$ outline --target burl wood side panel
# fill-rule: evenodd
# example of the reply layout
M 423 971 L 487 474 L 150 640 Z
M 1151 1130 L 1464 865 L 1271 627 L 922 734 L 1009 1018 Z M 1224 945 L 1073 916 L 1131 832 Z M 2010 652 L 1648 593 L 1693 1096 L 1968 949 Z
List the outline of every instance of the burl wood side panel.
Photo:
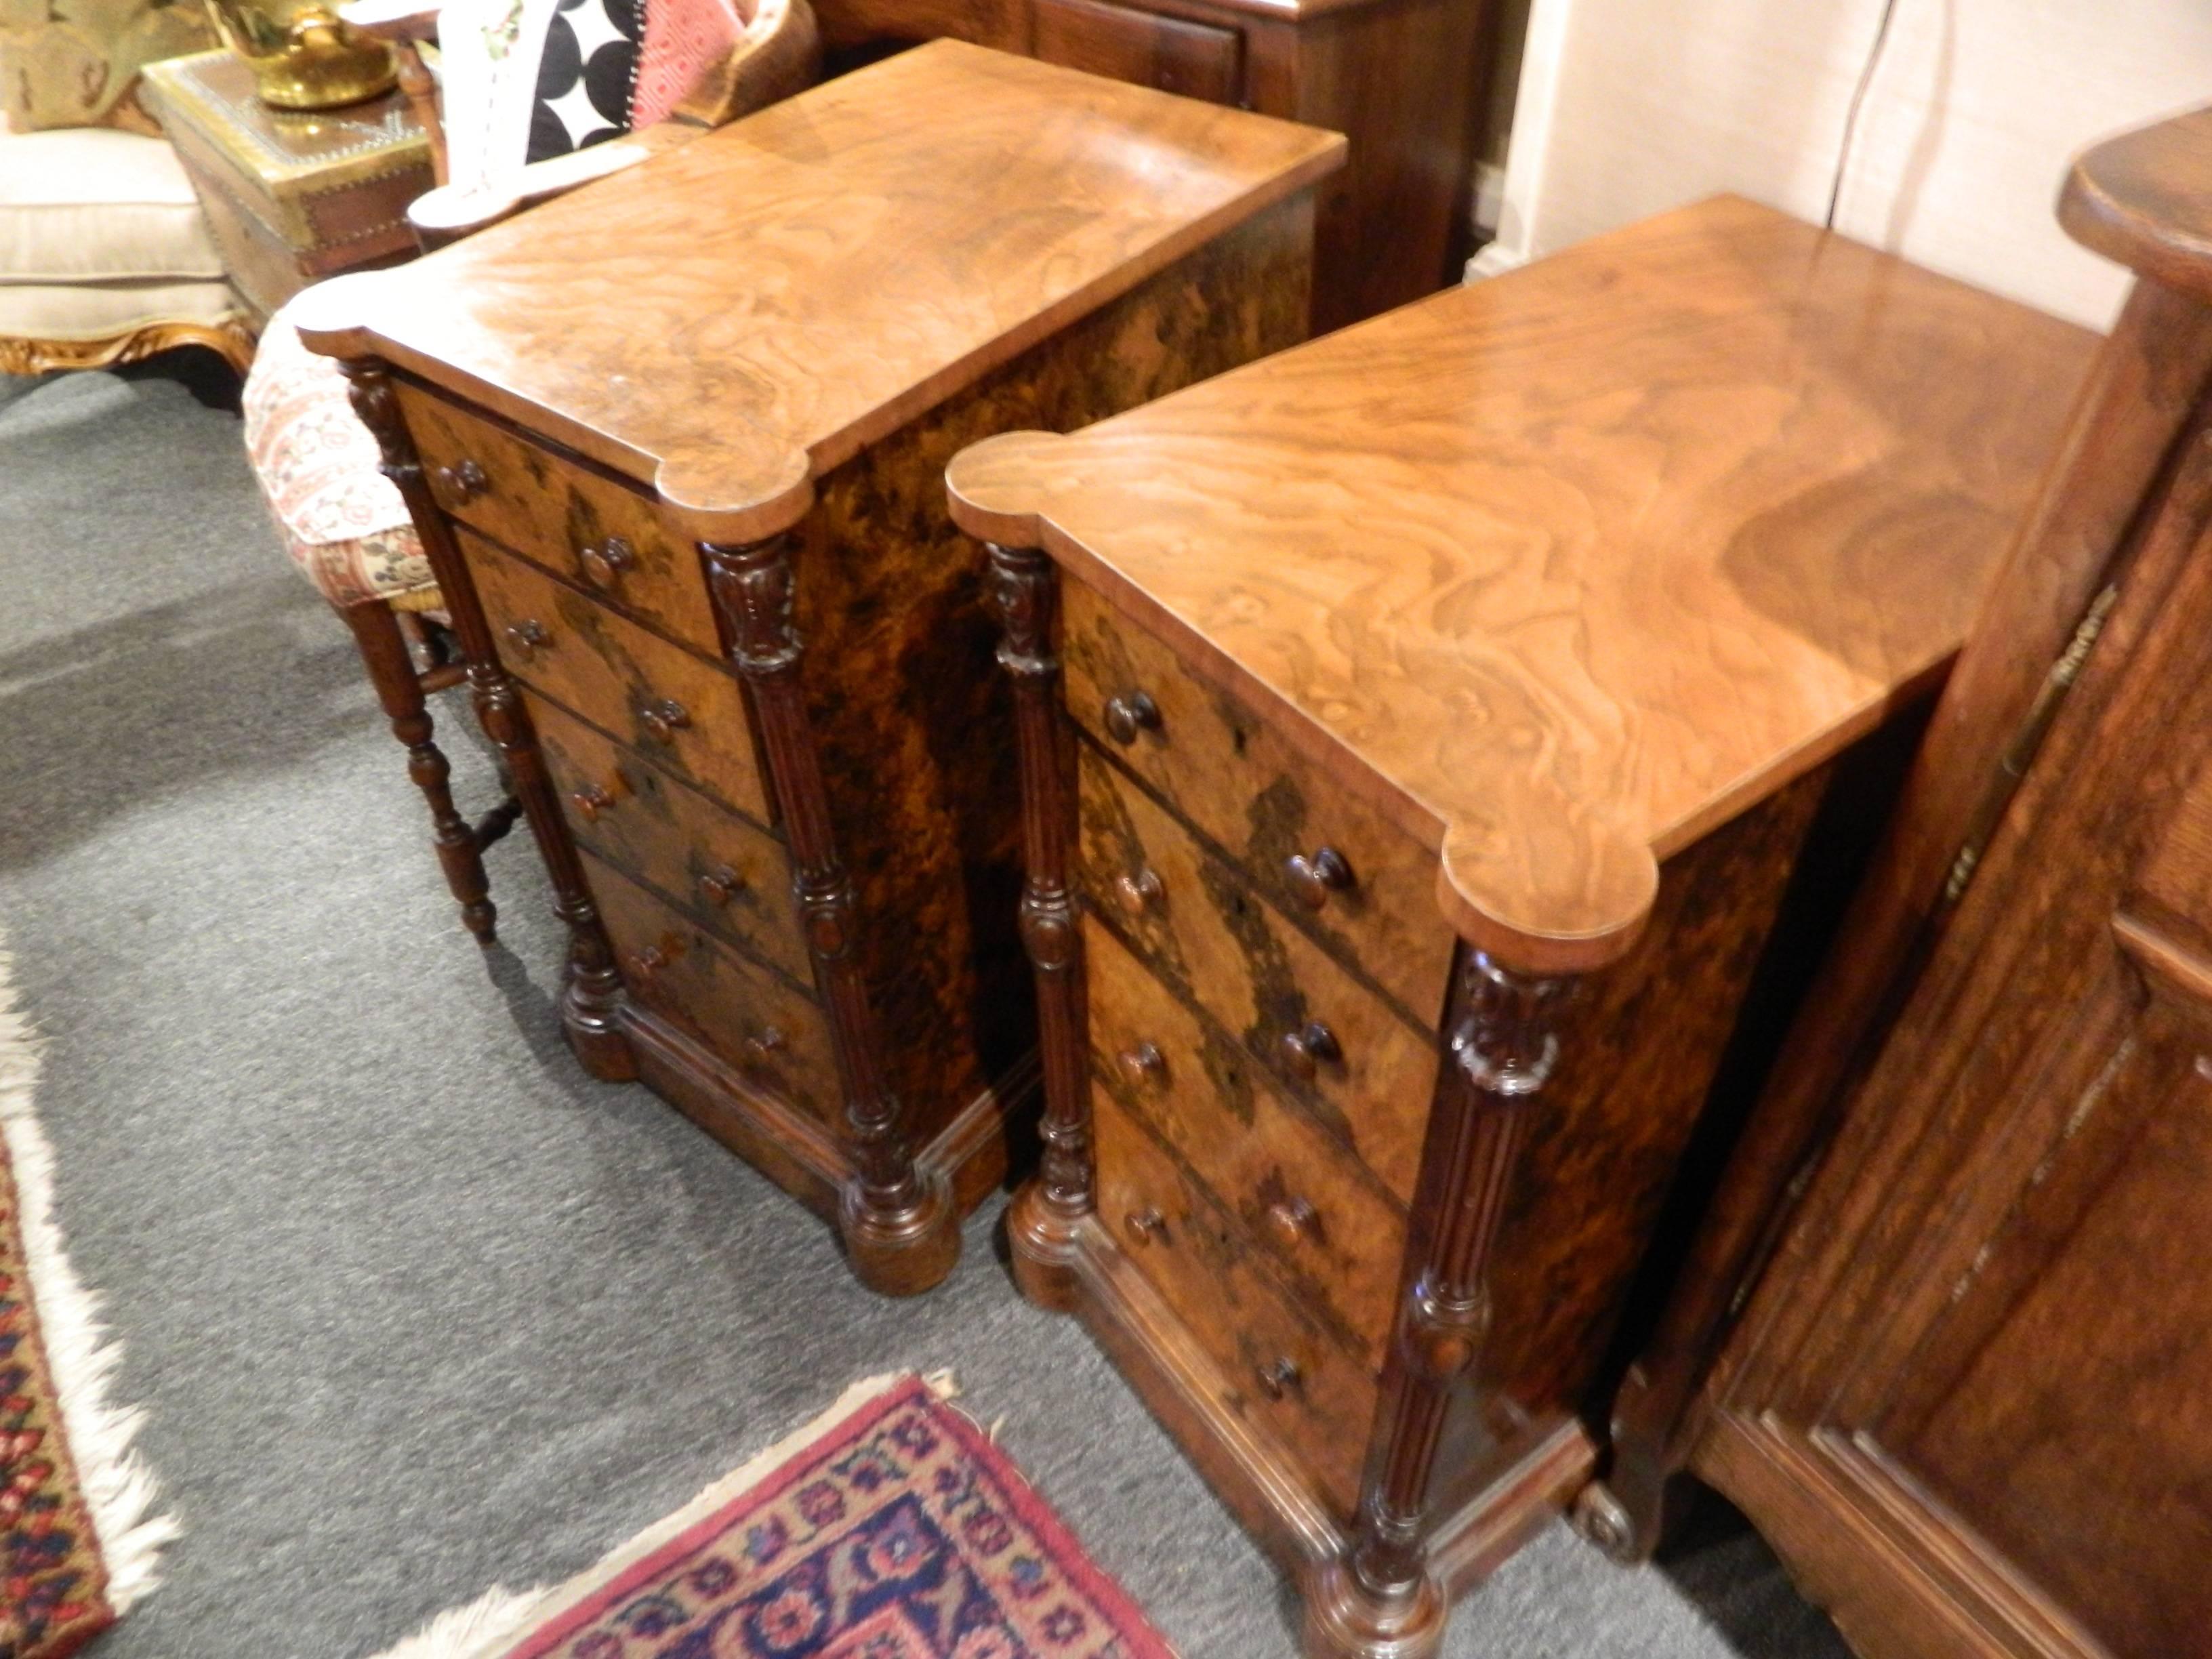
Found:
M 791 903 L 789 865 L 784 848 L 774 836 L 650 765 L 637 755 L 537 694 L 525 692 L 534 730 L 562 804 L 571 833 L 580 844 L 654 887 L 719 936 L 780 969 L 799 986 L 811 985 L 811 963 Z
M 1061 650 L 1069 713 L 1099 744 L 1220 848 L 1290 915 L 1395 1000 L 1407 1020 L 1428 1029 L 1441 1017 L 1455 938 L 1437 911 L 1436 854 L 1333 782 L 1243 703 L 1192 671 L 1162 641 L 1132 626 L 1085 584 L 1063 573 Z M 1288 861 L 1325 848 L 1334 848 L 1346 861 L 1351 884 L 1312 908 L 1300 898 L 1287 878 Z M 1122 744 L 1105 732 L 1103 711 L 1109 701 L 1136 694 L 1152 698 L 1158 717 Z
M 1534 1117 L 1499 1238 L 1492 1284 L 1494 1315 L 1484 1371 L 1530 1411 L 1575 1403 L 1593 1378 L 1681 1152 L 1707 1097 L 1804 840 L 1835 768 L 1817 769 L 1664 864 L 1650 924 L 1627 959 L 1591 977 L 1559 1030 L 1562 1059 Z
M 1310 270 L 1310 202 L 1301 197 L 1265 213 L 1041 345 L 823 477 L 797 553 L 797 625 L 809 653 L 802 672 L 842 851 L 859 894 L 864 957 L 893 1085 L 925 1140 L 1034 1042 L 1033 989 L 1014 927 L 1020 883 L 1016 757 L 1010 694 L 994 660 L 998 623 L 987 610 L 981 550 L 953 527 L 945 509 L 942 474 L 954 453 L 988 434 L 1021 426 L 1068 430 L 1292 343 L 1303 336 Z
M 402 381 L 398 395 L 434 496 L 450 515 L 509 550 L 587 587 L 635 617 L 704 653 L 719 655 L 718 636 L 697 551 L 665 531 L 656 503 L 635 488 L 580 459 L 561 456 L 483 416 L 466 411 Z M 586 549 L 604 549 L 610 536 L 622 538 L 634 563 L 603 587 L 590 580 L 580 557 Z M 483 482 L 458 489 L 450 473 L 472 462 Z
M 1412 1203 L 1438 1060 L 1431 1035 L 1407 1023 L 1258 897 L 1231 866 L 1204 850 L 1170 815 L 1086 744 L 1079 754 L 1079 888 L 1087 908 L 1105 919 L 1164 981 L 1214 1018 L 1346 1148 L 1357 1153 L 1402 1204 Z M 1316 1060 L 1308 1076 L 1293 1068 L 1290 1043 L 1310 1041 L 1316 1024 L 1324 1029 L 1334 1055 Z
M 1406 1232 L 1406 1215 L 1379 1182 L 1306 1114 L 1271 1088 L 1235 1042 L 1176 1000 L 1093 916 L 1085 926 L 1093 1089 L 1110 1095 L 1129 1116 L 1144 1121 L 1173 1148 L 1316 1313 L 1334 1324 L 1345 1345 L 1379 1370 L 1394 1320 Z

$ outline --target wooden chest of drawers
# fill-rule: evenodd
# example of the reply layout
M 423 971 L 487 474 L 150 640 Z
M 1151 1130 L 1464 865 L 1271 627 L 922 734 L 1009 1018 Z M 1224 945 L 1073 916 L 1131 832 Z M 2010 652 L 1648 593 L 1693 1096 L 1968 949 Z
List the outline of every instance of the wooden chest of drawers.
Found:
M 1034 1301 L 1079 1313 L 1234 1508 L 1305 1582 L 1309 1652 L 1399 1658 L 1435 1651 L 1449 1598 L 1585 1486 L 1601 1453 L 1609 1352 L 1685 1147 L 1720 1130 L 1823 928 L 1841 857 L 1887 801 L 1882 767 L 1955 650 L 2087 357 L 2082 331 L 1726 198 L 1622 232 L 1496 283 L 1442 295 L 1069 435 L 1006 434 L 962 453 L 949 474 L 956 520 L 989 544 L 1022 722 L 1027 875 L 1022 915 L 1043 1017 L 1047 1156 L 1011 1218 L 1016 1278 Z
M 1035 1089 L 1034 1010 L 1012 913 L 1019 883 L 1014 738 L 975 551 L 945 516 L 942 469 L 960 446 L 1011 426 L 1076 427 L 1301 338 L 1310 276 L 1314 182 L 1341 162 L 1340 137 L 945 41 L 857 72 L 398 270 L 324 285 L 301 331 L 346 365 L 453 605 L 478 707 L 514 773 L 572 938 L 563 1018 L 572 1045 L 597 1076 L 642 1079 L 838 1224 L 857 1273 L 891 1293 L 926 1289 L 953 1265 L 960 1218 L 1007 1169 L 1006 1119 Z

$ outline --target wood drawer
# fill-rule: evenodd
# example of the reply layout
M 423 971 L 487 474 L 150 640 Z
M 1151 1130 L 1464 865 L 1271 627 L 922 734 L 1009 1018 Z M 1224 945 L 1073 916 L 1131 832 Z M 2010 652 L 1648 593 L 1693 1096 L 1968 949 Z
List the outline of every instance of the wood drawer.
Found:
M 1137 1121 L 1094 1090 L 1097 1203 L 1101 1220 L 1221 1374 L 1221 1401 L 1235 1414 L 1262 1424 L 1305 1463 L 1340 1517 L 1353 1514 L 1377 1395 L 1376 1376 L 1309 1317 L 1278 1282 L 1239 1229 Z
M 684 903 L 714 933 L 774 963 L 801 984 L 811 982 L 811 963 L 799 927 L 785 848 L 774 836 L 663 774 L 653 765 L 534 692 L 524 693 L 540 745 L 576 840 L 623 871 Z
M 1304 929 L 1392 995 L 1412 1022 L 1430 1028 L 1441 1018 L 1455 942 L 1436 900 L 1438 856 L 1334 783 L 1245 708 L 1184 668 L 1170 650 L 1113 611 L 1084 584 L 1066 582 L 1062 647 L 1067 705 L 1076 721 L 1230 856 Z M 1154 720 L 1133 728 L 1107 717 L 1109 701 L 1149 697 Z M 1338 855 L 1342 884 L 1333 886 L 1293 874 L 1291 860 L 1315 869 L 1325 848 Z
M 758 1085 L 827 1124 L 842 1122 L 840 1087 L 827 1018 L 809 996 L 715 942 L 695 923 L 587 851 L 582 856 L 591 888 L 614 945 L 622 975 L 632 998 L 689 1034 Z
M 1405 1216 L 1358 1162 L 1270 1087 L 1241 1050 L 1208 1029 L 1093 919 L 1085 929 L 1095 1085 L 1155 1128 L 1304 1294 L 1327 1306 L 1379 1369 L 1394 1321 L 1406 1232 Z
M 1261 898 L 1236 871 L 1208 850 L 1121 771 L 1087 744 L 1079 745 L 1080 843 L 1078 880 L 1085 904 L 1105 918 L 1159 978 L 1211 1013 L 1405 1203 L 1412 1202 L 1437 1064 L 1433 1038 L 1409 1024 Z M 1318 1055 L 1309 1066 L 1295 1053 L 1300 1046 Z
M 1201 100 L 1234 105 L 1242 101 L 1243 37 L 1238 31 L 1090 0 L 1032 0 L 1033 33 L 1030 54 L 1043 61 Z
M 458 534 L 504 662 L 515 677 L 645 754 L 674 775 L 763 824 L 771 819 L 743 685 L 732 673 L 662 640 L 591 598 L 464 529 Z
M 720 645 L 700 557 L 695 546 L 667 534 L 653 499 L 635 488 L 547 450 L 485 419 L 403 382 L 398 398 L 436 501 L 449 515 L 593 591 L 703 653 L 719 658 Z M 471 465 L 476 471 L 465 484 L 457 476 Z

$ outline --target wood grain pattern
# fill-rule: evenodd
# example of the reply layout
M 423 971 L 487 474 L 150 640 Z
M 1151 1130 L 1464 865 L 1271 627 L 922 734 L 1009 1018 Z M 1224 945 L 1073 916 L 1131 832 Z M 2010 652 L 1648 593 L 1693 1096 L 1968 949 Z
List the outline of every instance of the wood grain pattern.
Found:
M 1437 1063 L 1432 1034 L 1407 1024 L 1261 900 L 1232 868 L 1208 854 L 1165 812 L 1086 745 L 1079 757 L 1081 848 L 1078 879 L 1087 910 L 1108 921 L 1163 981 L 1212 1016 L 1341 1145 L 1357 1153 L 1401 1202 L 1410 1203 Z M 1293 1064 L 1292 1040 L 1313 1054 L 1316 1024 L 1326 1029 L 1328 1049 L 1308 1065 Z
M 992 433 L 1032 424 L 1070 430 L 1301 338 L 1310 264 L 1310 201 L 1303 198 L 1270 209 L 970 386 L 824 477 L 794 551 L 796 625 L 809 655 L 801 677 L 843 856 L 865 917 L 897 918 L 896 925 L 869 926 L 860 940 L 895 1089 L 925 1136 L 1017 1060 L 1036 1038 L 1031 1000 L 1015 928 L 1021 877 L 1015 740 L 1007 678 L 994 664 L 983 558 L 949 520 L 942 476 L 954 453 Z
M 634 752 L 534 692 L 525 697 L 546 764 L 562 800 L 571 832 L 583 846 L 679 904 L 711 932 L 780 969 L 801 988 L 811 983 L 811 965 L 791 900 L 791 878 L 785 849 L 775 837 L 664 773 Z
M 1233 1042 L 1170 995 L 1093 917 L 1085 927 L 1091 1026 L 1092 1084 L 1164 1139 L 1315 1310 L 1333 1317 L 1346 1343 L 1379 1369 L 1391 1325 L 1406 1231 L 1406 1214 L 1376 1180 L 1299 1109 L 1281 1098 Z
M 376 352 L 656 489 L 672 524 L 704 540 L 744 544 L 791 527 L 805 514 L 815 477 L 1066 324 L 1130 289 L 1216 235 L 1342 165 L 1343 141 L 1334 135 L 941 40 L 823 85 L 397 270 L 321 288 L 300 326 L 311 346 L 342 356 Z
M 724 668 L 701 659 L 612 612 L 599 601 L 464 529 L 456 532 L 504 661 L 517 678 L 620 739 L 722 804 L 764 824 L 772 819 L 741 684 Z
M 503 547 L 593 592 L 625 613 L 704 654 L 719 654 L 719 641 L 696 548 L 666 531 L 655 502 L 635 488 L 403 381 L 398 398 L 422 453 L 433 494 L 446 512 Z M 609 537 L 619 538 L 633 562 L 601 583 L 582 556 L 589 550 L 603 557 Z M 455 486 L 459 470 L 473 464 L 483 482 L 465 489 Z
M 1255 712 L 1182 663 L 1162 641 L 1129 625 L 1080 581 L 1068 580 L 1061 633 L 1068 713 L 1108 751 L 1220 848 L 1297 924 L 1395 999 L 1403 1017 L 1427 1030 L 1440 1017 L 1454 939 L 1435 907 L 1435 855 L 1291 748 Z M 1299 890 L 1290 872 L 1291 860 L 1316 858 L 1324 848 L 1335 850 L 1345 863 L 1347 880 L 1314 905 Z M 1105 730 L 1107 704 L 1138 695 L 1151 699 L 1157 722 L 1137 727 L 1125 744 Z
M 583 864 L 616 950 L 617 963 L 630 997 L 690 1035 L 761 1087 L 769 1089 L 819 1121 L 836 1123 L 839 1109 L 838 1075 L 827 1021 L 813 1000 L 777 976 L 720 945 L 688 918 L 586 852 Z
M 975 535 L 1046 548 L 1442 857 L 1439 902 L 1456 930 L 1529 971 L 1589 969 L 1622 955 L 1647 918 L 1662 859 L 1873 727 L 1898 697 L 1946 665 L 2062 422 L 2093 343 L 2085 332 L 1728 198 L 1584 244 L 1535 269 L 1413 306 L 1067 439 L 1012 434 L 962 456 L 951 473 L 956 516 Z
M 1234 1223 L 1147 1131 L 1124 1115 L 1110 1097 L 1096 1097 L 1097 1206 L 1103 1221 L 1127 1240 L 1131 1218 L 1159 1219 L 1127 1254 L 1218 1370 L 1223 1403 L 1266 1426 L 1305 1467 L 1309 1478 L 1340 1522 L 1352 1516 L 1376 1391 L 1374 1377 L 1304 1312 Z M 1271 1391 L 1261 1376 L 1285 1362 L 1293 1369 Z
M 1212 102 L 1235 104 L 1241 99 L 1243 76 L 1243 36 L 1236 30 L 1095 0 L 1032 0 L 1032 55 L 1043 61 Z
M 2212 301 L 2212 212 L 2208 210 L 2202 183 L 2212 167 L 2212 108 L 2206 108 L 2106 141 L 2083 155 L 2070 173 L 2059 203 L 2060 222 L 2076 240 L 2136 270 L 2142 276 L 2203 301 Z

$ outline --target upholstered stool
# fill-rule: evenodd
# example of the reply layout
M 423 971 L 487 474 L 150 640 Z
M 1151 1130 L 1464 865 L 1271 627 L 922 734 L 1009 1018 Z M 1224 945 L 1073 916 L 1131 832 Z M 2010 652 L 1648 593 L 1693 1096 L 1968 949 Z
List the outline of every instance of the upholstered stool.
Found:
M 465 925 L 482 943 L 492 942 L 496 918 L 481 858 L 483 849 L 507 833 L 520 810 L 512 795 L 474 825 L 459 815 L 450 792 L 448 763 L 434 742 L 426 695 L 459 683 L 463 671 L 445 659 L 437 633 L 416 627 L 423 662 L 419 667 L 401 620 L 428 618 L 442 610 L 442 600 L 398 490 L 380 472 L 376 441 L 349 406 L 348 384 L 334 361 L 306 351 L 286 315 L 286 307 L 270 319 L 242 394 L 245 435 L 252 464 L 289 555 L 351 629 L 393 732 L 408 752 L 410 775 L 428 800 L 434 831 L 434 844 Z

